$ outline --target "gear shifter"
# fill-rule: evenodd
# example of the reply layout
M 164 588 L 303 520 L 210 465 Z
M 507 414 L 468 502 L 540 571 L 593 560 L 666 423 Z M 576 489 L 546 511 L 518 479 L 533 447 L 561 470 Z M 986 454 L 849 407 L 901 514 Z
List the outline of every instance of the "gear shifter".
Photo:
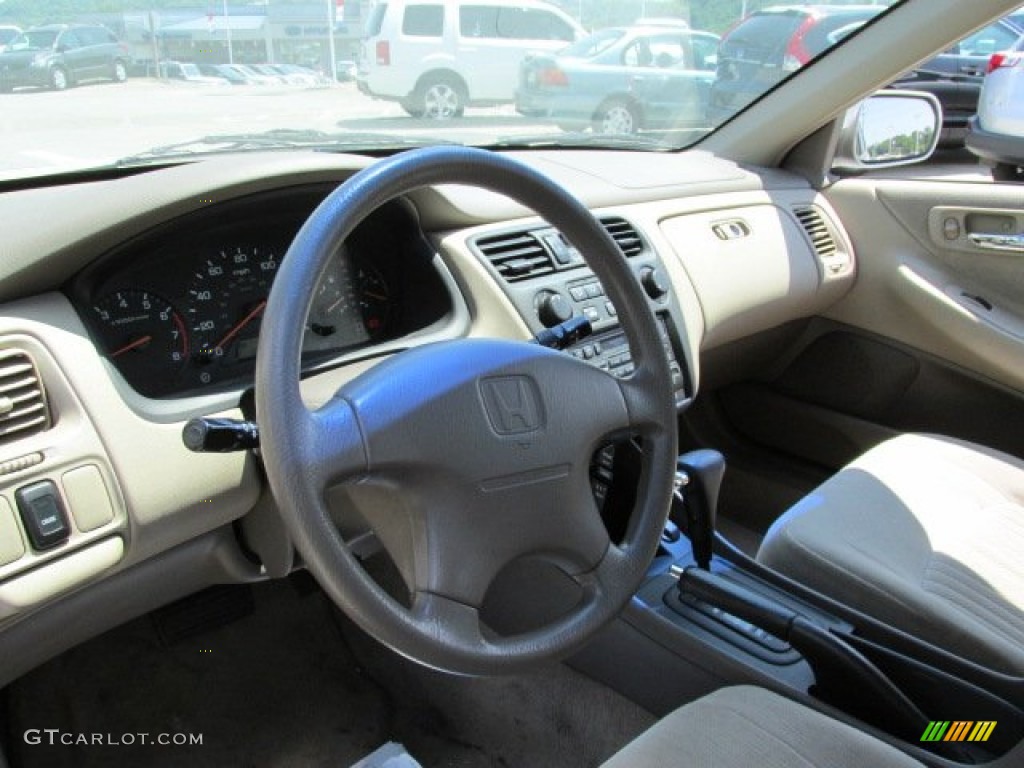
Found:
M 700 569 L 709 570 L 711 561 L 715 528 L 715 519 L 719 493 L 725 469 L 725 459 L 721 453 L 715 450 L 703 449 L 685 453 L 677 459 L 676 492 L 683 502 L 686 521 L 686 532 L 690 541 L 695 562 Z

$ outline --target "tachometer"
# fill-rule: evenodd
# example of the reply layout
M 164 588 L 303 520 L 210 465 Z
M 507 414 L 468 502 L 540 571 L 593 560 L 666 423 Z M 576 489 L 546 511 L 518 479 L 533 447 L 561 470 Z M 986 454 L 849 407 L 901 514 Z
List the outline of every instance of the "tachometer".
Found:
M 110 294 L 99 300 L 94 307 L 105 354 L 130 382 L 163 381 L 179 371 L 188 358 L 190 349 L 187 330 L 182 318 L 169 302 L 152 293 L 136 289 L 127 289 Z

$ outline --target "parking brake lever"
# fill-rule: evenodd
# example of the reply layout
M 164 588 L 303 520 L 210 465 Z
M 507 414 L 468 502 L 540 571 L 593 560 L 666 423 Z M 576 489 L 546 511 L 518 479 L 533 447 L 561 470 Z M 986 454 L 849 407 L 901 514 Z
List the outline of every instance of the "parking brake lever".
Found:
M 756 626 L 789 643 L 802 654 L 814 673 L 816 682 L 814 693 L 821 699 L 840 707 L 848 708 L 853 703 L 852 714 L 911 741 L 917 740 L 928 721 L 924 714 L 877 666 L 828 628 L 808 618 L 797 611 L 718 574 L 690 566 L 679 575 L 679 590 Z

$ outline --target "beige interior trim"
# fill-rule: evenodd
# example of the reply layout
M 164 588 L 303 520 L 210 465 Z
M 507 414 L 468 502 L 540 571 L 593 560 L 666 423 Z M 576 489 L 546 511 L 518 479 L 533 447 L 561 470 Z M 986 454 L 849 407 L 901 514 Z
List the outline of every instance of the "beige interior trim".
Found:
M 60 486 L 60 476 L 70 468 L 92 464 L 112 470 L 103 479 L 119 512 L 114 522 L 88 533 L 76 532 L 67 546 L 38 555 L 40 561 L 61 558 L 65 549 L 108 534 L 112 528 L 123 532 L 126 548 L 123 567 L 225 524 L 245 513 L 255 502 L 260 488 L 254 460 L 246 454 L 193 454 L 185 448 L 180 437 L 184 419 L 165 424 L 147 420 L 128 406 L 116 384 L 120 377 L 99 354 L 68 300 L 62 294 L 50 293 L 6 305 L 0 321 L 0 337 L 24 338 L 28 347 L 42 350 L 38 356 L 42 375 L 59 411 L 55 429 L 4 449 L 16 453 L 40 449 L 48 459 L 26 471 L 4 478 L 5 485 L 18 485 L 40 476 L 50 477 Z M 0 568 L 0 579 L 10 572 Z
M 125 550 L 123 539 L 115 536 L 63 557 L 58 561 L 18 577 L 0 583 L 0 621 L 36 606 L 109 570 L 121 561 Z

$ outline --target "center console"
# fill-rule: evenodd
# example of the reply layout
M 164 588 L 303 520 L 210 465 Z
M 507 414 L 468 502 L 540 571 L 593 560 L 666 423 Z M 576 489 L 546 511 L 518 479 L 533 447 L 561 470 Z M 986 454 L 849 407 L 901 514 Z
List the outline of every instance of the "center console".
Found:
M 714 532 L 715 501 L 724 463 L 717 452 L 702 450 L 681 456 L 671 519 L 687 532 L 684 536 L 667 535 L 646 581 L 620 621 L 595 645 L 587 649 L 572 663 L 637 700 L 657 714 L 724 685 L 748 683 L 771 688 L 830 713 L 891 742 L 931 767 L 983 764 L 1005 755 L 1010 766 L 1024 731 L 1024 687 L 1021 680 L 980 667 L 909 636 L 790 581 L 747 557 Z M 934 722 L 997 723 L 985 740 L 926 739 Z

